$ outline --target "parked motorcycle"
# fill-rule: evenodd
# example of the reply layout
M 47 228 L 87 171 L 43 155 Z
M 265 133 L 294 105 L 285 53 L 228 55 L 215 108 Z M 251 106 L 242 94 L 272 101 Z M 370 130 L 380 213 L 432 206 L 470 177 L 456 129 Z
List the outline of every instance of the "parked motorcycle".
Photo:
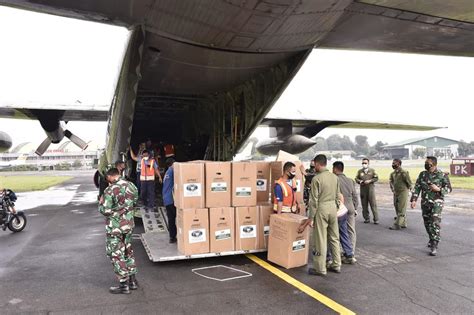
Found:
M 1 225 L 4 232 L 8 226 L 9 231 L 15 232 L 19 232 L 23 230 L 26 226 L 27 220 L 26 216 L 23 211 L 16 211 L 14 202 L 17 200 L 16 194 L 12 191 L 8 189 L 3 189 L 5 190 L 0 191 L 0 227 Z

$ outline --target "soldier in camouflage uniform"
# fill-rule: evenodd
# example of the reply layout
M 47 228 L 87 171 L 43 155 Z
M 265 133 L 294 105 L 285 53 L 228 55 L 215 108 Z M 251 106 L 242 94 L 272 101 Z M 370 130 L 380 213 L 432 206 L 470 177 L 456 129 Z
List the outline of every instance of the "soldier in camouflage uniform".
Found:
M 313 178 L 316 174 L 315 165 L 313 160 L 311 160 L 310 164 L 310 168 L 309 168 L 305 170 L 303 165 L 301 165 L 300 171 L 301 171 L 305 178 L 304 184 L 303 199 L 306 206 L 307 208 L 308 206 L 309 198 L 311 187 L 311 182 Z
M 395 222 L 390 228 L 392 230 L 399 230 L 407 227 L 406 212 L 406 207 L 407 209 L 409 191 L 411 190 L 412 186 L 412 182 L 409 173 L 401 167 L 402 161 L 399 159 L 394 159 L 392 163 L 392 167 L 394 170 L 390 175 L 390 187 L 393 194 L 394 205 L 396 213 Z
M 431 256 L 436 256 L 438 244 L 440 240 L 440 227 L 442 210 L 444 202 L 444 197 L 448 192 L 448 183 L 446 175 L 441 171 L 437 169 L 437 161 L 436 157 L 428 156 L 425 162 L 425 170 L 420 173 L 415 185 L 411 199 L 411 208 L 415 208 L 418 197 L 421 192 L 421 204 L 422 212 L 425 228 L 429 236 L 431 252 L 430 253 Z
M 110 288 L 110 292 L 116 294 L 118 293 L 129 294 L 129 289 L 134 290 L 138 288 L 135 276 L 137 272 L 133 250 L 131 245 L 132 233 L 134 225 L 133 210 L 138 198 L 138 194 L 136 186 L 130 182 L 121 179 L 119 172 L 115 167 L 106 172 L 106 178 L 109 183 L 109 187 L 105 190 L 104 195 L 100 198 L 99 212 L 106 217 L 106 251 L 107 255 L 111 260 L 117 277 L 121 285 Z

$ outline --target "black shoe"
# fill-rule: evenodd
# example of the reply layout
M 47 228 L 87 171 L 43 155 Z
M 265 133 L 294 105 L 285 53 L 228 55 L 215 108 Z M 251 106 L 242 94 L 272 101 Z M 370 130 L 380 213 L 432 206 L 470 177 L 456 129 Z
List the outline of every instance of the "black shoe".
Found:
M 172 244 L 177 242 L 177 239 L 175 238 L 170 238 L 169 243 Z
M 309 268 L 308 270 L 308 274 L 311 275 L 319 276 L 324 277 L 326 276 L 326 273 L 322 273 L 317 271 L 313 268 Z
M 134 290 L 138 289 L 138 281 L 137 283 L 136 276 L 134 275 L 133 275 L 129 276 L 129 278 L 128 285 L 130 290 Z
M 5 223 L 2 227 L 2 230 L 5 231 L 7 227 L 7 226 Z
M 373 224 L 374 223 L 376 225 L 380 224 L 377 222 L 379 221 L 374 220 Z
M 330 266 L 329 265 L 328 270 L 335 273 L 341 273 L 341 269 L 340 267 Z
M 365 221 L 364 219 L 364 223 L 370 223 L 370 219 L 366 219 Z
M 109 292 L 113 294 L 130 294 L 129 287 L 126 282 L 120 282 L 120 285 L 115 287 L 111 287 L 109 288 Z

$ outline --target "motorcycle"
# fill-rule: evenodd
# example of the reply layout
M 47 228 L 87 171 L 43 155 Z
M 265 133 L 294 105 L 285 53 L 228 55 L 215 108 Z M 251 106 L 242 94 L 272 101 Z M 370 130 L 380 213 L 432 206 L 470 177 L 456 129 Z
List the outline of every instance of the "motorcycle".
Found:
M 4 232 L 8 226 L 9 231 L 16 232 L 20 232 L 26 227 L 27 221 L 26 216 L 23 211 L 15 211 L 14 203 L 17 199 L 16 194 L 12 191 L 8 189 L 4 189 L 3 191 L 0 191 L 0 227 L 1 225 Z

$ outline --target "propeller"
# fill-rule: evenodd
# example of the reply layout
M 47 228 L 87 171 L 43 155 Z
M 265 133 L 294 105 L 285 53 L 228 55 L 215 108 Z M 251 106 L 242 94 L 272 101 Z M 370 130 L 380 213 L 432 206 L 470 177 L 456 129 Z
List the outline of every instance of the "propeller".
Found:
M 65 136 L 72 142 L 84 151 L 89 145 L 83 140 L 68 130 L 64 130 L 60 125 L 54 132 L 46 132 L 48 136 L 38 147 L 35 152 L 37 155 L 42 156 L 47 150 L 52 143 L 59 143 Z

